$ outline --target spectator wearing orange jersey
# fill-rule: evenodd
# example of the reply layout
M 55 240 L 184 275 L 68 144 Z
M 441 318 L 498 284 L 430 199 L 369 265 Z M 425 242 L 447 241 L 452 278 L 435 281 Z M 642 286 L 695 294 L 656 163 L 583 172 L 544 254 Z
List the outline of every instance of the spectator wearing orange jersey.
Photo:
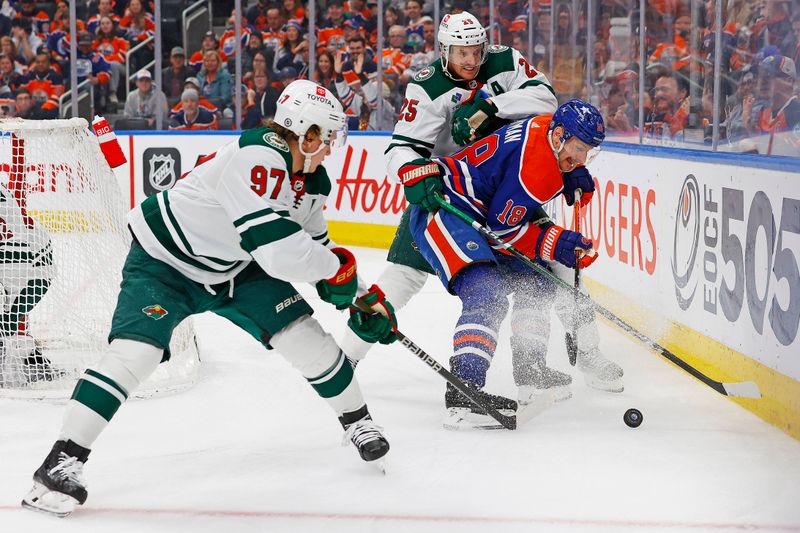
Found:
M 333 54 L 337 50 L 345 49 L 346 41 L 344 33 L 343 25 L 346 19 L 343 3 L 339 0 L 331 0 L 327 5 L 327 17 L 321 22 L 317 37 L 318 43 L 318 51 L 326 49 Z
M 130 45 L 128 41 L 123 38 L 118 36 L 114 19 L 107 15 L 104 15 L 100 17 L 96 31 L 96 37 L 92 45 L 93 49 L 103 56 L 104 59 L 109 63 L 111 70 L 111 75 L 109 85 L 109 102 L 115 106 L 119 103 L 118 96 L 119 83 L 125 72 L 125 63 L 128 50 Z
M 56 3 L 56 10 L 51 20 L 50 27 L 50 32 L 52 33 L 60 30 L 61 31 L 68 32 L 70 27 L 70 22 L 69 3 L 65 0 L 61 0 Z M 85 30 L 85 23 L 79 19 L 76 22 L 76 28 L 79 32 Z
M 219 51 L 227 57 L 231 58 L 235 56 L 236 45 L 235 30 L 235 11 L 234 9 L 227 21 L 225 29 L 219 40 Z M 245 47 L 250 35 L 254 28 L 248 24 L 246 18 L 242 17 L 240 24 L 241 28 L 241 48 Z
M 275 54 L 283 42 L 285 37 L 284 27 L 285 21 L 279 9 L 275 8 L 270 8 L 267 12 L 267 26 L 262 32 L 262 38 L 264 47 Z
M 202 107 L 218 117 L 221 116 L 221 110 L 209 100 L 207 98 L 203 97 L 200 91 L 200 81 L 195 77 L 194 76 L 186 78 L 183 87 L 185 89 L 193 89 L 199 94 L 198 105 Z M 171 116 L 175 114 L 182 109 L 183 105 L 182 101 L 179 100 L 175 106 L 170 111 Z
M 246 12 L 246 17 L 250 25 L 254 27 L 258 31 L 264 31 L 267 27 L 267 12 L 271 5 L 271 0 L 258 0 L 257 4 L 250 7 Z
M 198 105 L 199 96 L 196 90 L 192 89 L 185 89 L 181 96 L 182 109 L 173 115 L 169 125 L 169 130 L 216 130 L 218 126 L 217 118 L 210 111 Z
M 688 12 L 679 12 L 676 17 L 673 23 L 674 38 L 672 42 L 659 43 L 649 58 L 648 63 L 659 62 L 672 68 L 672 70 L 677 71 L 689 66 L 691 55 L 689 47 L 688 40 L 691 29 L 691 18 Z
M 203 61 L 206 51 L 218 51 L 218 42 L 213 32 L 214 31 L 207 31 L 201 42 L 201 49 L 193 53 L 189 59 L 189 66 L 199 72 L 203 67 Z M 225 63 L 228 59 L 226 54 L 220 52 L 219 55 L 221 60 Z
M 689 106 L 688 91 L 688 83 L 683 76 L 679 77 L 668 74 L 659 77 L 656 81 L 654 88 L 653 107 L 652 113 L 648 116 L 644 124 L 645 136 L 660 140 L 667 140 L 680 138 L 688 123 Z
M 47 110 L 54 109 L 58 110 L 58 104 L 59 98 L 64 92 L 63 77 L 51 67 L 50 55 L 46 52 L 40 51 L 36 56 L 34 60 L 34 66 L 20 81 L 19 85 L 26 88 L 30 93 L 33 99 L 34 104 L 41 104 L 42 109 Z
M 43 40 L 47 38 L 51 31 L 51 20 L 49 15 L 43 10 L 37 10 L 35 0 L 20 0 L 19 5 L 19 10 L 17 11 L 16 18 L 27 18 L 31 20 L 33 32 Z
M 113 0 L 99 0 L 98 5 L 98 12 L 89 18 L 86 25 L 86 28 L 91 34 L 96 35 L 100 25 L 101 18 L 105 16 L 111 18 L 115 25 L 119 25 L 121 18 L 113 10 Z
M 281 9 L 280 9 L 282 17 L 285 20 L 297 19 L 307 23 L 305 9 L 301 5 L 300 0 L 283 0 Z
M 373 16 L 371 10 L 366 6 L 366 2 L 363 0 L 350 0 L 344 2 L 343 6 L 346 16 L 351 19 L 356 19 L 360 18 L 362 23 L 366 22 Z
M 124 33 L 123 37 L 132 42 L 145 40 L 155 34 L 155 25 L 149 13 L 147 13 L 141 0 L 130 0 L 127 10 L 126 16 L 121 19 L 119 25 L 120 30 Z

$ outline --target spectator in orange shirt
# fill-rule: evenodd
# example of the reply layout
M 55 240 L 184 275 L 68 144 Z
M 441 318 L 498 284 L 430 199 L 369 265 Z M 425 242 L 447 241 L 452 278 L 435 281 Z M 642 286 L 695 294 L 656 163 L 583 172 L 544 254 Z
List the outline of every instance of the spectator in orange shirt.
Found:
M 64 84 L 62 76 L 51 67 L 50 54 L 46 51 L 40 51 L 36 56 L 34 60 L 34 66 L 20 81 L 19 85 L 26 88 L 30 93 L 35 104 L 40 104 L 43 110 L 57 110 L 59 98 L 64 93 Z
M 93 43 L 92 47 L 103 56 L 110 66 L 111 70 L 111 76 L 109 84 L 109 101 L 114 108 L 119 104 L 118 93 L 119 83 L 125 72 L 125 63 L 129 45 L 128 41 L 118 35 L 114 20 L 110 16 L 104 15 L 100 17 L 96 30 L 96 38 Z
M 127 10 L 126 16 L 122 18 L 119 25 L 120 30 L 124 32 L 124 37 L 132 42 L 145 40 L 154 35 L 155 29 L 155 25 L 149 13 L 146 12 L 144 5 L 141 0 L 130 0 Z
M 299 4 L 301 4 L 300 0 L 283 0 L 281 11 L 281 15 L 284 20 L 298 19 L 299 20 L 307 23 L 305 9 Z
M 203 63 L 206 52 L 211 51 L 218 51 L 218 42 L 213 31 L 207 31 L 201 42 L 201 48 L 198 52 L 193 53 L 189 60 L 189 66 L 197 72 L 199 72 L 203 67 Z M 228 58 L 224 53 L 219 52 L 220 60 L 227 63 Z
M 272 8 L 267 11 L 267 26 L 262 32 L 263 46 L 274 53 L 279 49 L 285 37 L 284 27 L 285 21 L 278 8 Z
M 61 31 L 68 32 L 70 28 L 70 22 L 69 3 L 65 0 L 60 0 L 56 5 L 56 10 L 52 18 L 50 25 L 50 32 L 52 33 L 60 30 Z M 85 26 L 83 20 L 76 20 L 76 29 L 79 31 L 85 31 Z
M 219 127 L 216 117 L 206 109 L 198 105 L 199 97 L 198 93 L 193 89 L 185 89 L 181 96 L 182 109 L 175 114 L 172 118 L 169 125 L 169 130 L 215 130 Z

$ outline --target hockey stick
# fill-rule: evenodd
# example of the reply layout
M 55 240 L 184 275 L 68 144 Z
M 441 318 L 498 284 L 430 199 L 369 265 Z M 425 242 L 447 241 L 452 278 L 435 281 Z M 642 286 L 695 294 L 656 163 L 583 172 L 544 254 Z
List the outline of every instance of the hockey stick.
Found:
M 431 368 L 466 397 L 474 404 L 483 410 L 505 428 L 514 431 L 517 427 L 517 415 L 504 415 L 483 401 L 474 391 L 468 387 L 458 378 L 440 364 L 430 355 L 396 328 L 395 332 L 401 344 Z M 356 298 L 353 303 L 357 307 L 362 311 L 371 314 L 377 312 L 360 298 Z
M 578 331 L 578 311 L 580 300 L 575 295 L 575 309 L 573 314 L 572 333 L 565 333 L 565 340 L 568 353 L 568 359 L 571 366 L 575 366 L 577 360 L 578 348 L 577 329 Z M 575 231 L 580 233 L 580 199 L 582 192 L 579 188 L 575 190 L 574 203 L 574 211 Z M 580 289 L 580 264 L 576 261 L 574 276 L 574 286 L 576 294 Z
M 548 270 L 535 263 L 512 245 L 505 242 L 495 233 L 441 198 L 437 196 L 437 201 L 441 207 L 471 226 L 484 236 L 492 240 L 499 246 L 522 261 L 527 265 L 548 278 L 564 289 L 573 293 L 575 297 L 591 305 L 594 310 L 650 348 L 722 395 L 746 398 L 760 398 L 761 394 L 757 384 L 751 381 L 731 383 L 725 383 L 717 381 L 707 376 L 617 316 L 611 311 L 578 290 Z

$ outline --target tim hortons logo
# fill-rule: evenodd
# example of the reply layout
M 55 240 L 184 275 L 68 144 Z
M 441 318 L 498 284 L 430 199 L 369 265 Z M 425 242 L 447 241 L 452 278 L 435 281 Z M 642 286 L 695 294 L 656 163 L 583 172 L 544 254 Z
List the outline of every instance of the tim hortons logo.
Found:
M 354 151 L 353 146 L 347 146 L 347 150 L 344 163 L 340 177 L 336 180 L 338 188 L 335 206 L 337 210 L 343 209 L 368 213 L 378 212 L 384 214 L 390 213 L 395 214 L 400 213 L 406 208 L 406 202 L 401 183 L 391 183 L 385 174 L 379 178 L 365 177 L 364 172 L 368 155 L 366 150 L 359 148 L 360 154 L 357 169 L 355 168 Z

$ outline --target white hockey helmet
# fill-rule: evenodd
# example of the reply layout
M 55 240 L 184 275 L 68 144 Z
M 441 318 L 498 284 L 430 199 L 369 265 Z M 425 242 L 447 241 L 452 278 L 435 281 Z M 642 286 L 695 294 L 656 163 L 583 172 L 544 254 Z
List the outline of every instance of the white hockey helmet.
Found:
M 326 144 L 332 147 L 345 146 L 347 133 L 347 118 L 337 97 L 327 89 L 309 80 L 296 80 L 291 83 L 283 90 L 276 103 L 276 112 L 273 120 L 277 124 L 293 132 L 300 138 L 302 152 L 302 140 L 310 127 L 314 125 L 320 127 L 323 144 L 322 149 Z M 304 154 L 308 157 L 315 154 Z
M 437 36 L 440 48 L 442 64 L 445 74 L 450 75 L 448 71 L 449 54 L 452 46 L 467 46 L 482 45 L 481 64 L 486 60 L 488 48 L 488 42 L 486 31 L 481 25 L 477 17 L 465 11 L 457 14 L 448 14 L 444 16 L 440 24 Z

